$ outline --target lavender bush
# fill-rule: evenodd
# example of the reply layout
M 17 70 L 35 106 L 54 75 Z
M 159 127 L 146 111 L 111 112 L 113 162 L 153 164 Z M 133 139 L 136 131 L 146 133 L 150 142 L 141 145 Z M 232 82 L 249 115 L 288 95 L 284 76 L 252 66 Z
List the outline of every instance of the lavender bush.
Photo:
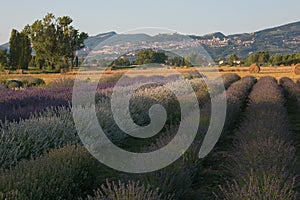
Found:
M 226 120 L 225 124 L 224 131 L 229 131 L 227 130 L 233 128 L 234 123 L 236 122 L 239 115 L 241 114 L 243 106 L 246 104 L 247 97 L 253 86 L 256 82 L 255 78 L 251 76 L 246 76 L 240 80 L 235 82 L 228 88 L 226 92 L 227 100 L 227 109 Z
M 85 197 L 98 187 L 98 185 L 113 174 L 112 170 L 109 169 L 100 164 L 96 159 L 92 157 L 84 147 L 76 146 L 65 146 L 64 148 L 52 150 L 47 154 L 34 160 L 20 162 L 14 168 L 0 171 L 0 199 L 28 200 L 53 199 L 77 199 L 80 197 Z
M 222 76 L 216 79 L 220 80 L 221 79 L 224 83 L 224 85 L 226 89 L 229 88 L 230 85 L 235 82 L 241 79 L 241 77 L 234 73 L 230 73 L 226 74 L 220 75 Z
M 169 200 L 173 199 L 171 195 L 166 198 L 163 198 L 161 194 L 159 194 L 158 189 L 156 190 L 151 190 L 150 188 L 143 185 L 138 182 L 130 181 L 129 182 L 125 184 L 120 181 L 116 184 L 115 182 L 109 183 L 107 180 L 105 185 L 103 184 L 100 189 L 96 190 L 93 197 L 92 196 L 88 196 L 87 200 L 134 200 Z
M 247 76 L 231 84 L 225 92 L 227 97 L 227 109 L 226 118 L 222 134 L 218 142 L 211 153 L 203 160 L 201 162 L 201 168 L 198 168 L 198 173 L 195 178 L 196 182 L 196 187 L 198 188 L 197 197 L 200 195 L 204 199 L 210 199 L 214 198 L 213 193 L 214 191 L 218 191 L 217 184 L 219 184 L 223 181 L 222 177 L 226 175 L 221 168 L 224 164 L 226 160 L 224 152 L 231 147 L 232 143 L 231 138 L 231 134 L 232 130 L 236 127 L 237 122 L 242 111 L 247 102 L 247 97 L 253 86 L 256 82 L 255 78 L 251 76 Z M 210 113 L 210 103 L 207 103 L 201 111 L 200 132 L 206 132 L 209 123 Z M 221 95 L 219 96 L 220 100 L 224 100 Z M 202 136 L 198 139 L 201 141 Z M 195 196 L 190 198 L 196 198 Z
M 282 77 L 284 78 L 281 78 L 279 82 L 282 87 L 284 90 L 287 97 L 295 100 L 296 101 L 300 101 L 300 86 L 298 84 L 294 83 L 291 79 L 287 77 Z
M 199 147 L 199 143 L 195 142 L 188 150 L 183 156 L 169 166 L 163 169 L 150 173 L 137 175 L 136 179 L 141 181 L 145 185 L 150 185 L 152 189 L 158 188 L 164 198 L 168 197 L 169 194 L 173 194 L 175 199 L 181 199 L 185 197 L 189 191 L 193 181 L 196 172 L 200 165 L 198 157 Z M 163 133 L 157 140 L 148 147 L 144 148 L 144 152 L 154 151 L 163 147 L 169 143 L 172 140 L 177 128 L 172 126 L 168 131 Z M 181 140 L 185 140 L 187 138 L 181 138 Z M 178 151 L 176 148 L 174 151 Z
M 297 85 L 299 85 L 300 87 L 300 78 L 296 80 Z
M 4 121 L 5 119 L 10 121 L 24 119 L 29 118 L 32 114 L 41 112 L 48 107 L 65 106 L 69 106 L 72 96 L 72 91 L 74 83 L 74 79 L 59 79 L 49 83 L 48 85 L 42 88 L 31 88 L 19 90 L 10 90 L 0 85 L 0 110 L 2 111 L 0 114 L 0 120 Z M 162 78 L 161 76 L 155 76 L 147 77 L 140 76 L 132 78 L 128 78 L 123 81 L 121 85 L 123 87 L 130 86 L 135 83 L 148 81 L 152 81 L 166 83 L 174 82 L 178 80 L 178 76 L 170 76 Z M 100 81 L 98 86 L 97 95 L 103 94 L 107 94 L 108 96 L 112 93 L 112 89 L 115 85 L 118 80 L 120 80 L 121 75 L 115 75 L 111 77 L 106 77 Z M 238 76 L 232 74 L 230 75 L 223 75 L 222 77 L 224 80 L 225 85 L 227 88 L 230 84 L 238 79 Z M 192 80 L 194 82 L 202 82 L 202 75 L 201 78 L 197 78 Z M 35 80 L 29 80 L 27 84 L 35 84 Z M 199 96 L 204 95 L 203 98 L 208 96 L 206 94 L 199 92 Z M 201 103 L 201 98 L 199 100 Z
M 43 153 L 52 148 L 58 148 L 68 144 L 75 144 L 79 143 L 79 139 L 73 121 L 70 109 L 61 107 L 63 108 L 56 108 L 50 109 L 38 115 L 25 120 L 21 120 L 20 122 L 6 122 L 1 125 L 0 130 L 0 136 L 1 140 L 0 147 L 0 168 L 8 168 L 14 165 L 19 161 L 23 159 L 27 159 L 39 157 Z
M 267 171 L 262 172 L 261 176 L 257 176 L 250 172 L 249 179 L 245 180 L 242 186 L 240 182 L 234 181 L 232 183 L 228 183 L 227 188 L 220 187 L 221 192 L 222 190 L 223 195 L 222 199 L 229 200 L 239 200 L 244 199 L 242 200 L 263 199 L 276 199 L 289 200 L 298 199 L 291 185 L 294 185 L 294 178 L 284 173 L 286 172 L 279 173 L 278 169 L 270 169 Z M 288 179 L 282 184 L 282 180 L 286 179 L 288 176 Z
M 71 99 L 71 93 L 70 88 L 64 87 L 58 88 L 31 88 L 24 90 L 14 90 L 0 89 L 0 109 L 1 111 L 0 116 L 0 120 L 4 121 L 5 119 L 10 121 L 23 119 L 28 118 L 35 113 L 41 112 L 49 107 L 62 106 L 68 106 Z
M 166 168 L 146 175 L 142 175 L 138 176 L 138 180 L 140 180 L 146 185 L 148 184 L 154 187 L 159 187 L 163 195 L 166 195 L 173 192 L 175 199 L 180 199 L 184 198 L 189 192 L 196 174 L 203 169 L 199 161 L 198 156 L 199 151 L 202 140 L 204 136 L 202 130 L 203 129 L 199 129 L 199 133 L 196 140 L 184 155 L 173 164 Z M 254 77 L 246 77 L 232 84 L 226 92 L 228 95 L 228 102 L 232 102 L 232 106 L 237 103 L 236 107 L 231 107 L 232 111 L 236 108 L 238 108 L 241 110 L 240 106 L 246 99 L 251 88 L 256 81 Z M 177 130 L 178 126 L 174 125 L 166 131 L 162 133 L 160 137 L 157 140 L 144 150 L 146 152 L 156 150 L 163 147 L 169 143 L 172 139 Z M 210 113 L 204 111 L 210 109 L 210 104 L 208 101 L 204 106 L 204 107 L 201 111 L 201 118 L 205 118 L 210 117 Z M 196 82 L 192 81 L 194 88 L 204 89 L 205 87 L 202 82 Z M 206 126 L 208 124 L 200 122 L 200 127 Z M 207 92 L 207 90 L 202 90 L 203 92 Z M 236 109 L 235 112 L 239 112 Z M 180 139 L 184 140 L 185 138 Z

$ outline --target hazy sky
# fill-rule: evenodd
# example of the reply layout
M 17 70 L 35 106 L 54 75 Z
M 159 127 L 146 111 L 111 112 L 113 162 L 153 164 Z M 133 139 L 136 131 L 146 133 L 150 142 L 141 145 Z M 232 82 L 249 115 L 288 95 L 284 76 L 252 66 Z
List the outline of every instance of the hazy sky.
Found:
M 58 16 L 67 15 L 73 17 L 75 27 L 92 35 L 104 32 L 112 31 L 121 32 L 132 29 L 142 27 L 158 27 L 172 29 L 182 33 L 195 34 L 201 35 L 213 32 L 220 31 L 226 34 L 250 32 L 291 22 L 300 21 L 300 1 L 298 0 L 227 0 L 156 0 L 111 0 L 107 1 L 99 0 L 84 0 L 80 1 L 70 0 L 45 0 L 7 1 L 1 0 L 0 25 L 0 44 L 7 42 L 12 28 L 20 30 L 27 24 L 31 24 L 37 19 L 41 19 L 47 12 L 51 12 Z

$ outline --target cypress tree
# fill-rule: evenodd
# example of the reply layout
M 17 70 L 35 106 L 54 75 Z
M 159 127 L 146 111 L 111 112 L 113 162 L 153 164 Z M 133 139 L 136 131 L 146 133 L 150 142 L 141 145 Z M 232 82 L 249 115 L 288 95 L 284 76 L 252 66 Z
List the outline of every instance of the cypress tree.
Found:
M 18 67 L 19 48 L 18 47 L 18 31 L 14 29 L 11 31 L 11 35 L 9 43 L 9 65 L 10 65 L 12 69 L 17 69 Z
M 24 33 L 23 32 L 19 33 L 17 30 L 13 29 L 11 33 L 10 41 L 9 43 L 10 47 L 9 58 L 9 62 L 12 69 L 28 69 L 28 67 L 31 57 L 31 53 L 32 49 L 31 48 L 31 44 L 29 39 L 27 35 Z

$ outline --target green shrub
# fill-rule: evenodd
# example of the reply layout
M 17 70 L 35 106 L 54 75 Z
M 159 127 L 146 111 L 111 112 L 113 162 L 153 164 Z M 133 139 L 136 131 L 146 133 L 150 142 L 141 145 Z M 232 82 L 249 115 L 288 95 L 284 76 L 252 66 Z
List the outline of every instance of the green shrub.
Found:
M 41 86 L 45 85 L 45 81 L 42 79 L 38 78 L 26 77 L 27 78 L 22 78 L 19 80 L 0 80 L 0 84 L 1 84 L 8 88 L 13 89 L 23 87 L 32 87 Z
M 68 78 L 60 78 L 62 79 L 57 79 L 52 81 L 47 84 L 48 87 L 54 88 L 58 88 L 63 86 L 68 87 L 73 87 L 74 83 L 74 79 Z
M 0 79 L 0 84 L 5 87 L 6 87 L 7 80 L 5 79 Z
M 35 78 L 29 77 L 28 78 L 24 78 L 21 80 L 24 86 L 27 87 L 33 87 L 42 86 L 46 84 L 44 80 L 39 78 Z
M 23 83 L 21 81 L 15 80 L 10 80 L 6 82 L 6 86 L 7 88 L 12 89 L 19 88 L 23 86 Z
M 56 199 L 76 199 L 80 197 L 85 197 L 100 185 L 105 182 L 105 178 L 112 176 L 112 171 L 106 167 L 102 165 L 95 159 L 91 156 L 85 148 L 78 146 L 67 146 L 60 149 L 52 150 L 46 155 L 33 160 L 20 162 L 15 168 L 8 170 L 2 170 L 0 173 L 0 198 L 6 199 L 25 200 Z

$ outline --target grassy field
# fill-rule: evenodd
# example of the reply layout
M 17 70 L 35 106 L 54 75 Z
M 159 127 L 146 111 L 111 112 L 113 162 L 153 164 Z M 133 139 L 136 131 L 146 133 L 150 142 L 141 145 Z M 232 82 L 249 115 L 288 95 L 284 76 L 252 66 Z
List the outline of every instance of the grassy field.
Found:
M 235 73 L 242 77 L 249 75 L 259 78 L 266 76 L 270 76 L 274 77 L 278 80 L 283 77 L 288 77 L 295 81 L 300 77 L 300 75 L 295 75 L 293 66 L 288 66 L 286 67 L 261 67 L 260 73 L 256 74 L 250 74 L 247 67 L 220 67 L 218 68 L 221 75 L 228 73 Z M 27 77 L 40 78 L 44 80 L 47 83 L 57 79 L 64 79 L 68 78 L 72 79 L 76 78 L 77 71 L 72 71 L 74 72 L 70 72 L 62 74 L 58 73 L 48 74 L 10 74 L 8 75 L 0 74 L 0 79 L 15 79 Z M 161 75 L 166 76 L 172 74 L 174 71 L 166 68 L 161 68 L 159 69 L 135 69 L 131 71 L 125 70 L 109 70 L 104 73 L 105 76 L 109 76 L 117 74 L 121 74 L 129 72 L 130 73 L 126 74 L 131 77 L 138 76 L 146 76 Z M 90 71 L 88 72 L 84 72 L 80 74 L 85 78 L 96 78 L 101 73 L 98 71 Z M 206 75 L 211 76 L 215 76 L 215 70 L 212 72 L 212 68 L 200 68 L 200 72 Z M 195 68 L 183 69 L 185 68 L 178 68 L 175 70 L 183 74 L 196 70 Z

